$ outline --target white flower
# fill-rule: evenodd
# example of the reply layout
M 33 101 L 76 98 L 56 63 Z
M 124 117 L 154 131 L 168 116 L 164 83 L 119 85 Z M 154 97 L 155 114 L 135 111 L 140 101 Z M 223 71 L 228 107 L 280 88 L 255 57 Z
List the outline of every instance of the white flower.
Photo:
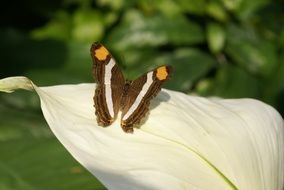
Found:
M 151 108 L 149 116 L 140 129 L 135 129 L 134 134 L 126 134 L 121 130 L 119 119 L 113 124 L 106 128 L 99 127 L 96 122 L 95 113 L 92 100 L 95 84 L 64 85 L 45 87 L 37 87 L 28 79 L 24 77 L 12 77 L 0 80 L 0 91 L 10 92 L 19 88 L 30 90 L 34 89 L 39 95 L 44 116 L 54 134 L 72 155 L 109 189 L 117 189 L 121 190 L 132 189 L 190 189 L 213 190 L 238 189 L 245 190 L 283 190 L 284 176 L 284 126 L 282 117 L 271 107 L 261 102 L 251 99 L 226 100 L 222 99 L 209 99 L 190 96 L 177 92 L 163 89 L 159 95 L 151 102 Z

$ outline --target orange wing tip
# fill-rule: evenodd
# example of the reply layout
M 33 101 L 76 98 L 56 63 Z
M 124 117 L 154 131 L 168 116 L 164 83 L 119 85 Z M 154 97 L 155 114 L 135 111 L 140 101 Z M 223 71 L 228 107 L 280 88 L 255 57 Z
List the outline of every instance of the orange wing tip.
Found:
M 156 71 L 156 76 L 158 79 L 159 80 L 163 80 L 167 79 L 167 78 L 169 74 L 168 70 L 166 66 L 163 66 L 159 67 Z
M 98 43 L 95 43 L 92 48 L 94 49 L 94 54 L 97 59 L 101 61 L 103 61 L 107 59 L 107 57 L 109 54 L 108 50 L 102 45 Z

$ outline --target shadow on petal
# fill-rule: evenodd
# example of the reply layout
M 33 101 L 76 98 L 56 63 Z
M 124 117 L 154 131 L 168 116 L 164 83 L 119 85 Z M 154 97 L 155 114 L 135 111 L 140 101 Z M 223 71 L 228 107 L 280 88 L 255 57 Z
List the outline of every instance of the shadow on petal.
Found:
M 136 127 L 135 125 L 135 128 L 139 128 L 148 120 L 150 113 L 151 115 L 151 110 L 152 110 L 158 107 L 161 103 L 166 102 L 168 102 L 169 101 L 171 97 L 170 96 L 167 92 L 162 90 L 162 91 L 158 93 L 157 97 L 156 97 L 150 102 L 149 111 L 146 115 L 140 122 Z

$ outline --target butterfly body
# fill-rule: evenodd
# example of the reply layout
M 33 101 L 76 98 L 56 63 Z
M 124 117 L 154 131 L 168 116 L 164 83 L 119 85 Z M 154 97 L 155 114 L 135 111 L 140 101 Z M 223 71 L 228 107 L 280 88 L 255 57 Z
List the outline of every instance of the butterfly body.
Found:
M 94 106 L 96 110 L 97 121 L 100 126 L 109 126 L 117 117 L 119 111 L 121 111 L 121 126 L 124 131 L 129 133 L 133 133 L 133 126 L 139 124 L 141 120 L 147 113 L 149 109 L 150 101 L 161 90 L 161 86 L 165 81 L 169 79 L 170 70 L 170 66 L 161 66 L 147 73 L 132 81 L 125 80 L 123 74 L 112 56 L 104 46 L 99 43 L 94 43 L 91 48 L 91 54 L 93 61 L 93 74 L 97 84 L 94 98 Z

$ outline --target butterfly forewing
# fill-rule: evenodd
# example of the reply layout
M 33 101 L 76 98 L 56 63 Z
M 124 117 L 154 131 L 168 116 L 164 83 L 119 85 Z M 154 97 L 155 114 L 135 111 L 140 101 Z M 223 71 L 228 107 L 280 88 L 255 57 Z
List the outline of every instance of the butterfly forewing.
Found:
M 112 56 L 104 46 L 99 43 L 94 43 L 91 48 L 91 54 L 93 61 L 93 75 L 96 80 L 97 84 L 95 92 L 94 101 L 94 106 L 96 110 L 97 120 L 99 125 L 106 126 L 110 125 L 115 119 L 120 108 L 120 102 L 123 91 L 125 80 L 121 71 Z
M 162 84 L 169 79 L 171 68 L 168 66 L 161 66 L 143 75 L 130 83 L 127 91 L 125 96 L 122 101 L 122 107 L 121 126 L 125 132 L 133 132 L 133 126 L 140 123 L 141 119 L 145 116 L 149 109 L 150 100 L 157 95 L 157 94 L 161 89 Z

